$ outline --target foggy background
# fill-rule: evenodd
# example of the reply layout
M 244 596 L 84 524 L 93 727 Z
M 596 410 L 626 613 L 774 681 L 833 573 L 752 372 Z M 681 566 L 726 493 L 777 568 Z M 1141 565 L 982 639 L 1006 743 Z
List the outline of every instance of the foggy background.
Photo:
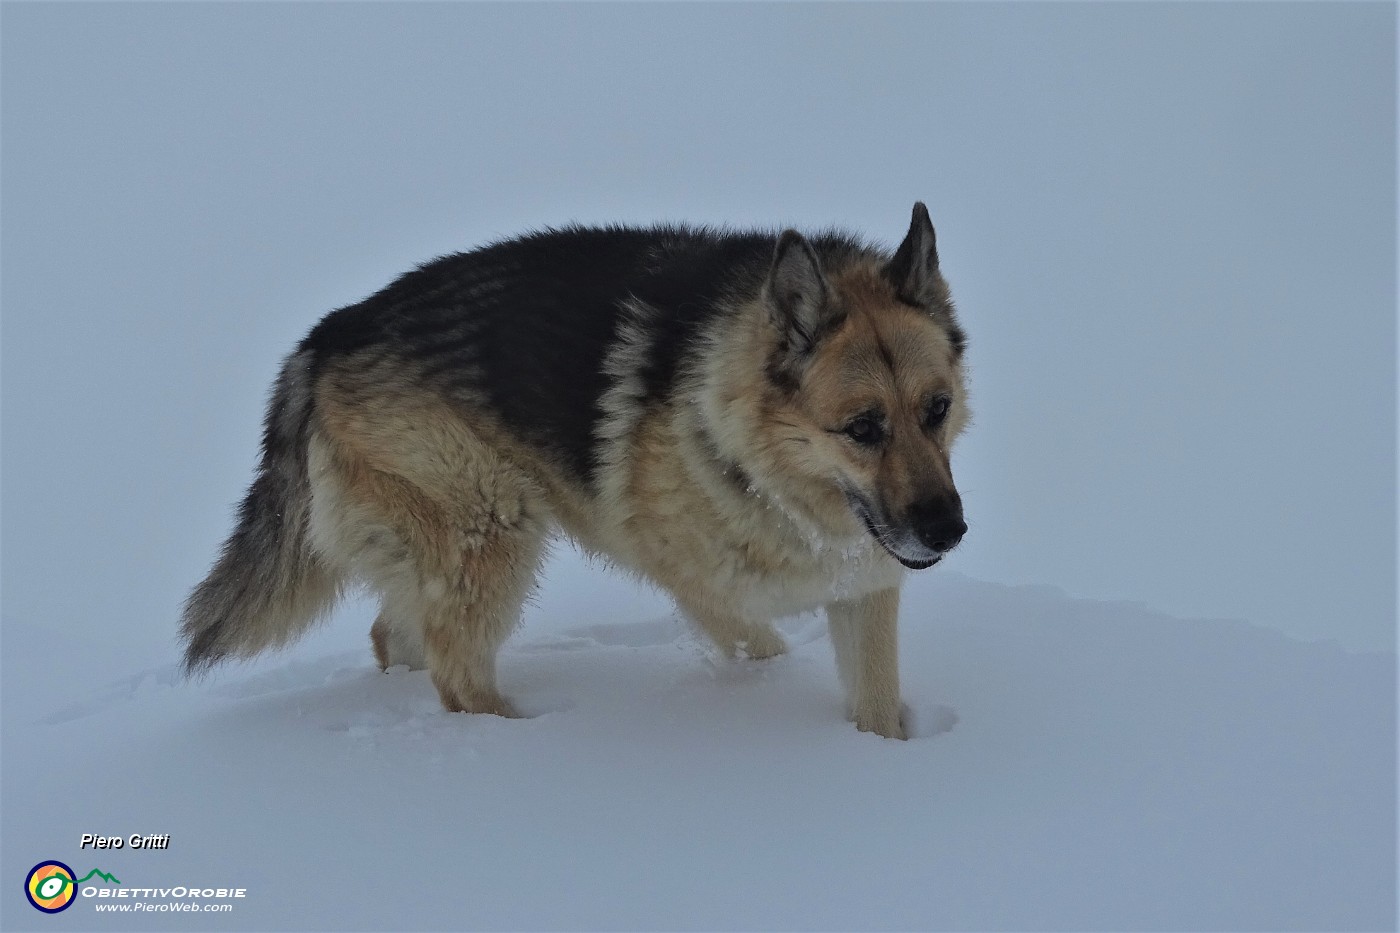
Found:
M 1180 616 L 1241 618 L 1304 639 L 1336 639 L 1352 649 L 1393 648 L 1395 621 L 1395 10 L 1388 4 L 573 5 L 6 5 L 2 21 L 3 656 L 5 696 L 68 692 L 93 679 L 173 659 L 179 602 L 210 565 L 252 471 L 265 395 L 282 357 L 325 311 L 357 301 L 419 261 L 545 224 L 660 220 L 850 228 L 895 245 L 916 199 L 928 202 L 969 345 L 975 422 L 953 459 L 972 531 L 947 567 L 990 582 L 1051 584 L 1077 596 L 1135 600 Z M 643 618 L 663 599 L 587 566 L 563 547 L 531 615 L 588 623 Z

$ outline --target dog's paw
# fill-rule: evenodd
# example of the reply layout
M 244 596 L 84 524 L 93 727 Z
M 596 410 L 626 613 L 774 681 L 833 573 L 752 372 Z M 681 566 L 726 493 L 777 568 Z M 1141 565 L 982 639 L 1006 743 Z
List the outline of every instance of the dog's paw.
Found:
M 494 715 L 511 719 L 524 718 L 511 702 L 495 691 L 464 691 L 460 692 L 445 690 L 439 685 L 440 698 L 445 711 L 453 712 Z
M 872 732 L 883 737 L 907 741 L 908 735 L 905 719 L 906 708 L 902 706 L 894 710 L 870 711 L 857 710 L 853 718 L 858 730 L 864 732 Z
M 784 655 L 789 649 L 782 635 L 770 626 L 753 627 L 744 640 L 737 644 L 737 656 L 757 660 L 762 660 Z

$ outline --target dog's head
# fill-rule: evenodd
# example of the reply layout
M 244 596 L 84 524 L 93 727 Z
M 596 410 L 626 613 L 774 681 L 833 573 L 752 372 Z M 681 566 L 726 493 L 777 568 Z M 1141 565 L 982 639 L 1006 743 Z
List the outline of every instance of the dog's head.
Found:
M 783 441 L 774 447 L 784 466 L 839 493 L 852 514 L 899 563 L 916 570 L 930 566 L 959 543 L 967 529 L 950 465 L 951 446 L 969 420 L 962 357 L 965 336 L 956 322 L 948 288 L 939 270 L 934 229 L 924 204 L 915 204 L 909 233 L 888 261 L 835 262 L 826 270 L 812 244 L 793 230 L 780 236 L 762 297 L 775 336 L 766 374 L 773 387 L 769 426 Z

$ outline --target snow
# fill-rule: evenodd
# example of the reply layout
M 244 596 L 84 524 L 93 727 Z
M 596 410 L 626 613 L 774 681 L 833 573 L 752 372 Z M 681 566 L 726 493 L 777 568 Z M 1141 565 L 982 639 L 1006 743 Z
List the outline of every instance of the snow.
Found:
M 127 887 L 181 884 L 247 888 L 231 913 L 199 915 L 198 929 L 1381 929 L 1395 926 L 1395 656 L 1303 642 L 1242 622 L 1174 619 L 1133 604 L 1072 599 L 1050 587 L 1006 587 L 936 569 L 912 579 L 902 616 L 904 686 L 915 724 L 907 744 L 859 733 L 845 720 L 825 625 L 817 616 L 783 621 L 793 651 L 771 662 L 722 661 L 673 616 L 646 618 L 637 599 L 595 600 L 577 615 L 536 609 L 502 655 L 503 688 L 532 718 L 517 720 L 443 713 L 424 672 L 374 670 L 364 638 L 374 607 L 355 601 L 306 644 L 192 685 L 176 677 L 173 648 L 166 663 L 72 695 L 69 702 L 7 711 L 4 929 L 193 929 L 191 914 L 96 915 L 92 897 L 51 918 L 33 911 L 14 890 L 31 865 L 46 857 L 113 873 Z M 78 851 L 81 833 L 171 833 L 168 851 Z

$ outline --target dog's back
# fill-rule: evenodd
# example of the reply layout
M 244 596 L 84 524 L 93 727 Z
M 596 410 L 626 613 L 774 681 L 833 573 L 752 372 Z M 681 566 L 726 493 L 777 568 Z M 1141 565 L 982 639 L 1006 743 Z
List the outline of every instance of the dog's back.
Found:
M 504 428 L 546 450 L 579 481 L 586 482 L 596 465 L 595 447 L 602 399 L 612 384 L 605 361 L 624 328 L 646 328 L 628 337 L 647 346 L 642 376 L 646 401 L 663 399 L 673 386 L 678 364 L 709 317 L 727 311 L 726 297 L 756 292 L 770 262 L 777 234 L 661 226 L 657 227 L 566 228 L 528 235 L 429 262 L 362 302 L 327 315 L 302 342 L 316 376 L 331 362 L 375 369 L 391 360 L 397 380 L 414 380 L 449 401 L 493 412 Z M 830 234 L 816 239 L 820 249 L 842 253 L 862 249 L 853 239 Z M 641 305 L 652 312 L 640 321 L 633 310 Z

